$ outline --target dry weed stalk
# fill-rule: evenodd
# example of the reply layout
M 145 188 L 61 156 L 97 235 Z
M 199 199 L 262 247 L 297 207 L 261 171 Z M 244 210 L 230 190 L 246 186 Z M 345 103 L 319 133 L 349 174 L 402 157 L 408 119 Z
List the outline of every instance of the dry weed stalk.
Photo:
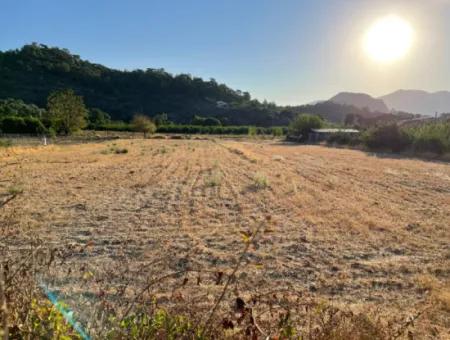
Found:
M 2 326 L 3 338 L 4 340 L 8 340 L 9 335 L 8 322 L 8 312 L 6 299 L 5 292 L 4 268 L 4 267 L 3 263 L 1 263 L 0 266 L 0 307 L 2 318 Z

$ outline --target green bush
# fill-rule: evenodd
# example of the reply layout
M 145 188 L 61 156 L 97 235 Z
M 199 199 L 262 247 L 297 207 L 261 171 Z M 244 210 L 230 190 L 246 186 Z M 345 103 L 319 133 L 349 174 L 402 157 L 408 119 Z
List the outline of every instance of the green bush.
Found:
M 37 118 L 29 116 L 30 117 L 7 116 L 9 117 L 4 117 L 0 119 L 0 131 L 4 133 L 12 133 L 12 134 L 16 133 L 21 134 L 35 134 L 44 133 L 46 130 L 44 126 L 41 121 Z
M 257 131 L 256 127 L 249 127 L 248 130 L 248 135 L 251 136 L 255 136 L 257 135 Z
M 327 140 L 327 144 L 331 144 L 344 145 L 354 146 L 360 144 L 361 144 L 360 134 L 353 134 L 338 132 L 339 133 L 332 134 Z
M 300 114 L 291 122 L 289 126 L 288 131 L 289 136 L 296 138 L 302 141 L 306 141 L 308 137 L 309 133 L 311 129 L 316 129 L 324 127 L 324 122 L 321 117 L 315 115 L 307 114 Z
M 275 136 L 280 137 L 278 136 L 283 136 L 284 134 L 283 128 L 281 127 L 275 127 L 271 128 L 272 135 Z
M 413 146 L 415 151 L 422 152 L 432 152 L 440 154 L 447 152 L 450 152 L 450 122 L 434 122 L 429 124 L 425 124 L 417 127 L 407 128 L 406 127 L 405 132 L 409 137 L 412 141 Z
M 396 125 L 386 125 L 378 127 L 367 130 L 363 137 L 364 144 L 370 149 L 379 150 L 387 150 L 396 152 L 403 151 L 411 145 L 411 140 L 407 134 Z
M 40 108 L 33 104 L 27 104 L 19 99 L 15 99 L 9 98 L 7 99 L 0 99 L 0 117 L 13 116 L 27 117 L 28 116 L 37 117 L 41 117 L 45 115 L 45 109 Z

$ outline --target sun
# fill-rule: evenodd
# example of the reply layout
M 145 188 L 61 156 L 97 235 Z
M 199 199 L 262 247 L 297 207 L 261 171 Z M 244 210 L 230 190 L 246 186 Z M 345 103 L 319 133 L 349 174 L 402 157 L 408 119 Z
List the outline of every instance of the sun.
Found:
M 390 15 L 380 19 L 373 24 L 366 33 L 364 41 L 364 48 L 369 57 L 375 61 L 383 63 L 390 63 L 401 59 L 406 56 L 412 45 L 414 34 L 412 27 L 407 21 L 395 15 Z

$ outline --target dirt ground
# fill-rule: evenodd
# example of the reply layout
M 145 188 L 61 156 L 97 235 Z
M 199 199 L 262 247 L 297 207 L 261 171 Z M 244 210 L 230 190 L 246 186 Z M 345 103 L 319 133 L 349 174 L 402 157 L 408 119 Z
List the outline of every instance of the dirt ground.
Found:
M 247 297 L 289 289 L 338 305 L 359 309 L 373 307 L 392 314 L 401 313 L 406 317 L 431 304 L 442 304 L 440 311 L 420 318 L 423 328 L 438 338 L 450 336 L 450 164 L 371 154 L 360 151 L 313 146 L 289 145 L 274 141 L 194 140 L 154 140 L 123 140 L 93 144 L 9 148 L 0 150 L 0 202 L 15 194 L 15 198 L 0 209 L 0 222 L 9 223 L 6 235 L 0 243 L 13 257 L 29 248 L 34 238 L 58 251 L 63 258 L 50 272 L 39 276 L 38 281 L 53 291 L 65 294 L 70 304 L 77 302 L 82 313 L 87 313 L 99 294 L 113 295 L 122 288 L 131 299 L 138 290 L 154 280 L 153 294 L 161 305 L 178 299 L 181 305 L 208 311 L 223 287 L 221 275 L 230 273 L 253 231 L 261 226 L 259 239 L 245 256 L 230 293 Z M 226 311 L 230 304 L 226 302 L 220 307 Z

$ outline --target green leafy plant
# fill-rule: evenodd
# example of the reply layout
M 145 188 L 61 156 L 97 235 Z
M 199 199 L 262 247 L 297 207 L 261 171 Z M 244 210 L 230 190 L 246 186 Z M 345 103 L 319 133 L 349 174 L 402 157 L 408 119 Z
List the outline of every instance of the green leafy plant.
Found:
M 324 127 L 324 122 L 321 117 L 316 115 L 306 114 L 300 114 L 295 117 L 293 121 L 289 124 L 288 131 L 288 135 L 301 141 L 306 141 L 308 137 L 309 133 L 311 129 L 316 129 Z

